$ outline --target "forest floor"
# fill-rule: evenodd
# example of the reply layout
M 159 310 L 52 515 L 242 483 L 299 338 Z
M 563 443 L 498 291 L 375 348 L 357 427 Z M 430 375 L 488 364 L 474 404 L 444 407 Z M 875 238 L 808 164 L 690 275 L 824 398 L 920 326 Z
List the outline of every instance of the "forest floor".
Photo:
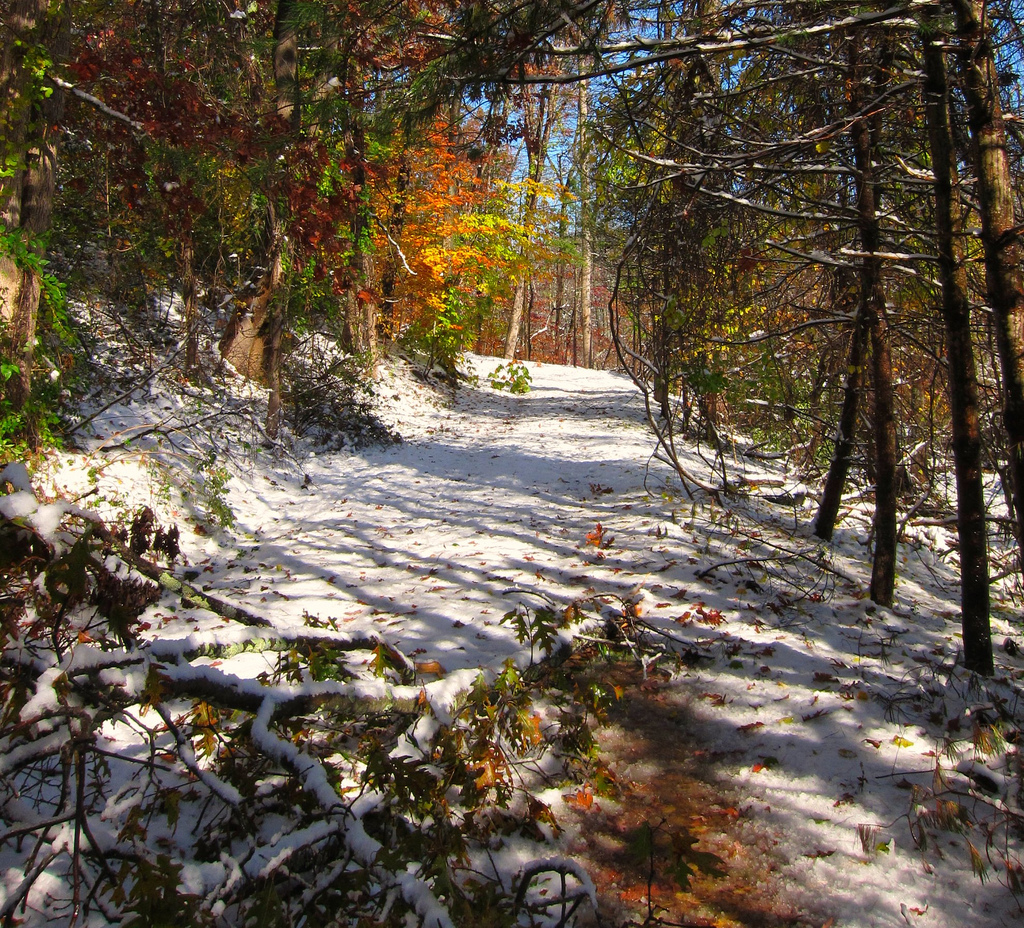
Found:
M 523 668 L 543 655 L 530 627 L 542 607 L 590 603 L 598 614 L 556 634 L 578 647 L 566 670 L 599 683 L 606 693 L 594 781 L 540 792 L 559 825 L 551 850 L 582 862 L 597 884 L 599 909 L 580 911 L 579 924 L 874 926 L 1019 925 L 1022 909 L 1006 885 L 1021 876 L 1020 761 L 1013 743 L 974 737 L 982 728 L 1012 737 L 1023 722 L 1024 659 L 997 646 L 997 674 L 989 681 L 974 680 L 961 666 L 955 548 L 941 525 L 906 525 L 895 609 L 878 609 L 867 598 L 869 521 L 859 498 L 850 496 L 834 544 L 824 546 L 809 534 L 814 495 L 782 467 L 736 447 L 720 460 L 708 446 L 688 448 L 686 465 L 709 479 L 723 465 L 742 492 L 719 498 L 690 494 L 657 458 L 636 388 L 620 374 L 529 363 L 533 387 L 522 396 L 495 389 L 487 381 L 498 360 L 469 357 L 474 382 L 446 391 L 397 360 L 383 365 L 374 405 L 402 442 L 317 454 L 300 444 L 277 457 L 256 453 L 260 430 L 241 411 L 260 394 L 236 382 L 237 403 L 208 418 L 200 440 L 180 426 L 207 402 L 176 396 L 162 378 L 98 413 L 75 437 L 80 450 L 56 455 L 35 477 L 44 496 L 67 495 L 115 511 L 146 504 L 180 527 L 188 577 L 207 594 L 235 603 L 285 637 L 329 626 L 338 635 L 383 639 L 415 664 L 417 688 L 440 713 L 484 671 L 495 674 L 509 658 Z M 169 608 L 160 601 L 144 617 L 162 653 L 262 634 L 200 609 Z M 994 641 L 1021 640 L 1020 604 L 996 588 Z M 213 662 L 220 672 L 254 680 L 271 668 L 268 654 L 246 650 Z M 168 487 L 166 474 L 175 459 L 201 462 L 198 490 L 186 499 Z M 647 645 L 636 663 L 609 662 L 601 640 L 636 633 Z M 962 809 L 960 833 L 948 832 L 950 808 Z M 365 652 L 348 669 L 366 676 L 370 659 Z

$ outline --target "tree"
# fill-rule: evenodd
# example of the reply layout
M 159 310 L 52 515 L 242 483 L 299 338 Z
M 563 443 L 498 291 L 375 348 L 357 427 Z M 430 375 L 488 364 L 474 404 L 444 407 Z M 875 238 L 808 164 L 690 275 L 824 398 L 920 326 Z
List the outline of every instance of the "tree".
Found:
M 533 255 L 530 230 L 512 219 L 522 187 L 491 179 L 493 153 L 488 153 L 465 120 L 454 126 L 449 114 L 439 114 L 431 130 L 413 144 L 403 159 L 412 166 L 403 185 L 403 218 L 400 238 L 389 244 L 401 258 L 402 272 L 394 283 L 392 321 L 396 335 L 409 347 L 424 354 L 427 367 L 437 366 L 454 378 L 458 357 L 471 344 L 498 334 L 488 323 L 493 308 L 509 299 Z
M 1020 232 L 1015 220 L 1013 188 L 1007 150 L 1007 137 L 1000 96 L 1000 82 L 992 45 L 991 32 L 982 0 L 953 0 L 958 32 L 958 55 L 963 77 L 962 84 L 967 104 L 984 249 L 988 301 L 992 310 L 1003 385 L 1003 422 L 1007 437 L 1008 475 L 1011 488 L 1021 569 L 1024 570 L 1024 276 Z
M 882 278 L 881 237 L 877 209 L 880 186 L 877 179 L 879 152 L 880 109 L 878 99 L 882 94 L 889 63 L 883 60 L 862 63 L 863 37 L 855 32 L 850 45 L 851 125 L 857 192 L 857 212 L 862 256 L 860 275 L 861 299 L 870 341 L 872 382 L 874 390 L 875 506 L 873 523 L 874 551 L 870 591 L 872 601 L 890 607 L 893 602 L 896 568 L 897 517 L 896 480 L 896 434 L 893 403 L 893 380 L 886 301 Z
M 236 314 L 221 343 L 221 353 L 246 374 L 261 376 L 270 388 L 265 432 L 272 441 L 278 437 L 282 418 L 282 389 L 281 380 L 282 342 L 285 326 L 285 308 L 281 291 L 290 254 L 290 248 L 286 233 L 287 217 L 280 187 L 272 181 L 266 192 L 266 215 L 265 226 L 267 242 L 266 267 L 255 296 L 247 310 Z M 301 126 L 302 118 L 299 78 L 299 38 L 296 3 L 292 0 L 278 0 L 274 22 L 272 59 L 275 91 L 276 116 L 284 134 L 295 138 Z
M 542 180 L 552 128 L 554 121 L 553 86 L 543 86 L 535 94 L 532 88 L 524 85 L 521 89 L 522 97 L 523 140 L 527 157 L 525 197 L 522 209 L 522 224 L 529 229 L 534 224 L 542 188 Z M 504 344 L 504 359 L 514 360 L 519 342 L 524 312 L 527 307 L 529 287 L 529 275 L 523 272 L 516 281 L 510 321 Z
M 30 409 L 39 306 L 43 286 L 45 238 L 51 224 L 58 153 L 58 124 L 62 115 L 65 92 L 51 81 L 50 72 L 55 62 L 67 56 L 70 33 L 70 6 L 62 0 L 13 0 L 0 6 L 3 18 L 3 51 L 0 60 L 0 212 L 3 228 L 0 250 L 0 378 L 6 382 L 4 392 L 13 414 L 19 417 L 30 445 L 39 441 L 38 423 Z
M 587 125 L 589 117 L 589 89 L 587 83 L 581 82 L 578 87 L 577 138 L 576 144 L 579 161 L 580 191 L 580 267 L 578 303 L 580 308 L 580 325 L 582 333 L 582 365 L 589 368 L 594 366 L 591 311 L 592 293 L 593 259 L 591 187 L 589 149 L 589 140 L 587 134 Z
M 960 556 L 962 624 L 966 667 L 987 676 L 993 672 L 989 609 L 989 580 L 978 390 L 971 333 L 968 283 L 962 244 L 963 235 L 955 147 L 949 115 L 949 96 L 944 49 L 933 17 L 924 22 L 923 59 L 925 70 L 924 94 L 934 180 L 936 241 L 941 283 L 941 306 L 945 327 L 954 460 L 957 490 L 957 518 Z

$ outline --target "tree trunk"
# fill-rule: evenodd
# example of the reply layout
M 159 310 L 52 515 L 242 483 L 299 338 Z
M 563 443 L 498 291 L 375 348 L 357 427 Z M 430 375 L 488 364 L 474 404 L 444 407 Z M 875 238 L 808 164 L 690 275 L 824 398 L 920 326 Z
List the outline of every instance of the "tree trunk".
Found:
M 977 379 L 971 338 L 968 284 L 961 244 L 962 234 L 955 154 L 949 118 L 948 87 L 944 53 L 937 37 L 933 36 L 924 42 L 925 101 L 934 176 L 936 240 L 942 289 L 942 311 L 945 327 L 954 460 L 956 482 L 961 588 L 961 606 L 965 664 L 968 669 L 988 676 L 993 672 L 989 606 L 989 579 Z
M 266 430 L 269 439 L 277 440 L 283 420 L 281 370 L 283 359 L 282 346 L 284 330 L 285 312 L 281 282 L 284 276 L 284 265 L 286 245 L 282 231 L 278 238 L 278 245 L 274 248 L 267 288 L 267 294 L 270 300 L 259 334 L 262 351 L 262 368 L 269 391 Z
M 268 243 L 267 266 L 257 293 L 248 309 L 237 311 L 226 329 L 220 344 L 221 355 L 246 377 L 262 380 L 270 389 L 266 426 L 267 436 L 273 440 L 277 438 L 282 419 L 281 378 L 282 346 L 286 309 L 279 294 L 288 254 L 284 218 L 277 209 L 277 192 L 271 184 L 267 194 L 266 226 Z M 273 59 L 277 113 L 294 135 L 302 127 L 298 75 L 298 34 L 295 25 L 296 0 L 278 0 L 275 19 Z
M 298 63 L 299 48 L 297 31 L 294 19 L 296 0 L 278 0 L 275 22 L 273 60 L 275 83 L 277 115 L 288 124 L 289 131 L 297 134 L 301 127 L 301 110 L 299 94 Z
M 0 179 L 0 213 L 5 231 L 20 233 L 25 252 L 20 258 L 0 253 L 0 353 L 12 359 L 19 371 L 4 384 L 4 394 L 14 412 L 23 411 L 31 395 L 41 284 L 41 260 L 44 253 L 43 238 L 50 229 L 53 207 L 58 149 L 57 125 L 63 116 L 65 93 L 58 87 L 50 86 L 50 94 L 33 99 L 30 94 L 31 76 L 24 57 L 26 49 L 39 44 L 55 62 L 67 57 L 70 41 L 70 12 L 68 6 L 59 2 L 51 7 L 50 0 L 30 0 L 12 3 L 7 19 L 7 34 L 0 64 L 0 121 L 4 126 L 0 147 L 1 165 L 15 164 L 12 177 Z M 33 421 L 25 421 L 25 437 L 33 447 L 40 437 Z
M 867 315 L 862 299 L 858 305 L 850 336 L 849 355 L 843 401 L 836 433 L 833 453 L 814 524 L 814 535 L 826 541 L 832 540 L 855 444 L 855 434 L 864 379 L 864 362 L 868 339 Z
M 526 294 L 528 283 L 526 277 L 517 278 L 514 294 L 512 312 L 509 327 L 507 331 L 503 355 L 505 360 L 509 361 L 514 360 L 520 334 L 526 301 Z
M 881 260 L 878 256 L 881 240 L 877 211 L 878 191 L 874 165 L 878 148 L 874 125 L 878 119 L 877 111 L 870 119 L 863 113 L 864 101 L 858 98 L 865 88 L 858 72 L 861 36 L 853 36 L 851 48 L 851 82 L 854 89 L 852 135 L 856 178 L 858 226 L 863 257 L 860 269 L 861 298 L 870 340 L 872 381 L 874 390 L 873 433 L 875 449 L 875 505 L 873 521 L 874 551 L 869 597 L 877 604 L 889 607 L 893 604 L 895 582 L 897 537 L 896 473 L 897 461 L 896 436 L 889 334 Z M 884 75 L 884 68 L 875 67 L 875 75 Z M 877 82 L 870 81 L 867 89 L 877 89 Z
M 580 184 L 581 260 L 579 305 L 581 310 L 582 348 L 583 367 L 593 368 L 592 331 L 592 320 L 591 315 L 593 258 L 592 254 L 589 165 L 586 126 L 589 111 L 588 86 L 587 82 L 580 82 L 578 92 L 578 133 Z
M 199 344 L 198 282 L 195 269 L 194 246 L 190 235 L 183 244 L 181 252 L 180 267 L 186 347 L 185 366 L 186 372 L 191 375 L 198 370 Z
M 373 292 L 373 260 L 364 242 L 373 216 L 364 198 L 366 194 L 365 142 L 361 120 L 361 109 L 357 101 L 352 101 L 349 115 L 350 123 L 344 135 L 346 152 L 352 174 L 352 184 L 358 193 L 351 224 L 353 255 L 351 262 L 352 277 L 346 305 L 345 333 L 348 349 L 365 356 L 371 369 L 376 363 L 377 341 L 377 302 Z
M 985 261 L 988 300 L 992 310 L 1003 382 L 1003 419 L 1008 439 L 1009 470 L 1020 567 L 1024 572 L 1024 277 L 1022 273 L 1022 251 L 1014 218 L 1013 181 L 1010 171 L 1006 134 L 999 93 L 999 81 L 991 41 L 984 24 L 985 6 L 982 0 L 954 0 L 959 40 L 959 54 L 973 147 Z
M 403 148 L 397 173 L 395 195 L 391 204 L 388 225 L 388 234 L 391 240 L 392 253 L 382 273 L 381 280 L 381 301 L 380 306 L 382 335 L 386 339 L 394 339 L 398 337 L 401 327 L 401 320 L 396 312 L 396 291 L 400 262 L 402 257 L 398 252 L 401 237 L 405 222 L 411 169 L 409 162 L 408 148 Z
M 889 343 L 889 328 L 880 279 L 872 283 L 872 293 L 867 300 L 868 322 L 870 332 L 874 394 L 874 425 L 876 476 L 875 508 L 873 522 L 874 546 L 870 596 L 876 604 L 892 607 L 894 597 L 897 545 L 897 505 L 896 482 L 897 456 L 892 371 Z
M 553 118 L 553 109 L 550 105 L 553 86 L 547 85 L 540 91 L 536 114 L 532 111 L 528 91 L 524 88 L 525 99 L 523 108 L 524 118 L 524 138 L 528 161 L 527 177 L 529 185 L 523 215 L 523 221 L 528 233 L 535 217 L 539 195 L 537 187 L 542 177 Z M 524 310 L 527 303 L 528 274 L 524 274 L 517 279 L 513 302 L 512 314 L 504 345 L 504 360 L 513 360 L 519 342 Z

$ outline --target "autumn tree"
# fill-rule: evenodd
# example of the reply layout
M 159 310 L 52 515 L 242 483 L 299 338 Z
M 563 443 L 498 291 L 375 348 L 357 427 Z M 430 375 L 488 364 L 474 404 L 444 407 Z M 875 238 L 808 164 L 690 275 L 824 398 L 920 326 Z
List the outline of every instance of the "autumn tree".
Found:
M 427 367 L 436 365 L 453 377 L 456 363 L 463 351 L 484 337 L 495 306 L 513 297 L 514 281 L 526 272 L 531 253 L 529 230 L 513 218 L 516 187 L 496 177 L 488 162 L 495 157 L 480 140 L 445 118 L 439 118 L 430 132 L 409 150 L 408 161 L 414 165 L 403 182 L 404 216 L 400 238 L 388 244 L 402 262 L 394 289 L 392 323 L 395 333 L 409 348 L 423 353 Z

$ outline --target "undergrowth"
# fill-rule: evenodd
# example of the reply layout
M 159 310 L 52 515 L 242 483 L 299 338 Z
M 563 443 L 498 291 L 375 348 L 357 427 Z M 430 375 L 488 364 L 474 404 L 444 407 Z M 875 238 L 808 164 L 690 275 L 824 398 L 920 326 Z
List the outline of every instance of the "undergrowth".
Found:
M 1024 857 L 1021 850 L 1024 833 L 1024 774 L 1018 747 L 1020 732 L 1005 701 L 995 700 L 970 706 L 962 719 L 953 719 L 936 760 L 931 784 L 928 788 L 915 787 L 908 820 L 915 843 L 925 854 L 931 851 L 941 854 L 939 836 L 944 835 L 955 846 L 959 844 L 969 860 L 974 873 L 983 883 L 992 878 L 1003 884 L 1019 901 L 1024 903 Z
M 527 367 L 520 362 L 510 361 L 507 365 L 499 364 L 488 378 L 491 387 L 496 390 L 506 390 L 514 394 L 524 394 L 530 391 L 532 383 L 532 379 Z

